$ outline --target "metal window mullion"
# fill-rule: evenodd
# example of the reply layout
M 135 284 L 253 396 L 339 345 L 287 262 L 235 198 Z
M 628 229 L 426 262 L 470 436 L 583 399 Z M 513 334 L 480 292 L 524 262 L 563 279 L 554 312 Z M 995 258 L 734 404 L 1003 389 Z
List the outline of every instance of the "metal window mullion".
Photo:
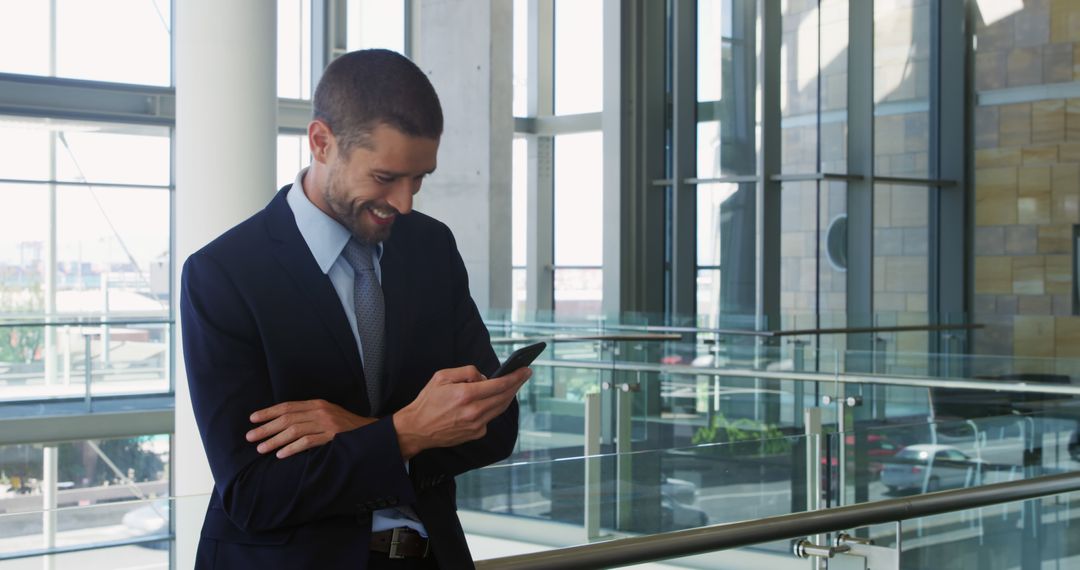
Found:
M 849 7 L 848 83 L 848 171 L 864 175 L 861 180 L 849 180 L 847 186 L 848 246 L 847 295 L 847 327 L 872 326 L 873 298 L 873 231 L 874 187 L 872 179 L 874 170 L 874 102 L 873 57 L 874 21 L 873 2 L 850 2 Z M 867 353 L 872 349 L 872 334 L 852 334 L 847 339 L 847 349 Z M 848 369 L 863 371 L 862 363 Z
M 317 85 L 326 66 L 338 56 L 347 51 L 347 0 L 312 0 L 311 33 L 312 48 L 311 53 L 311 86 Z
M 965 252 L 970 250 L 970 224 L 965 197 L 966 149 L 970 149 L 971 140 L 967 138 L 966 74 L 954 71 L 965 69 L 967 42 L 966 10 L 963 2 L 931 0 L 932 26 L 930 140 L 930 177 L 937 179 L 950 180 L 955 184 L 929 189 L 931 198 L 929 228 L 930 280 L 928 284 L 930 324 L 951 324 L 966 320 L 967 282 Z M 943 334 L 931 334 L 930 352 L 949 352 Z
M 633 102 L 624 99 L 624 94 L 628 96 L 626 79 L 632 72 L 628 64 L 630 59 L 624 50 L 624 44 L 633 42 L 632 30 L 623 25 L 624 18 L 630 20 L 633 6 L 620 0 L 603 0 L 602 13 L 602 108 L 601 113 L 602 147 L 602 209 L 601 219 L 602 243 L 602 312 L 613 319 L 618 319 L 622 309 L 623 249 L 632 247 L 632 243 L 624 243 L 624 229 L 628 230 L 632 220 L 627 220 L 623 211 L 634 197 L 623 194 L 623 181 L 629 179 L 626 169 L 630 160 L 624 160 L 623 150 L 633 146 L 632 125 L 622 119 L 624 100 L 630 108 Z M 617 517 L 617 528 L 627 528 L 630 520 Z M 622 508 L 619 514 L 625 514 Z
M 682 319 L 693 319 L 696 315 L 696 187 L 685 183 L 684 179 L 696 177 L 696 125 L 697 87 L 696 2 L 674 1 L 672 6 L 673 28 L 673 69 L 672 180 L 672 194 L 670 295 L 671 302 L 669 318 L 676 322 Z
M 780 214 L 781 184 L 777 178 L 781 170 L 781 156 L 782 128 L 780 106 L 782 83 L 780 68 L 782 37 L 782 13 L 778 3 L 767 0 L 760 0 L 758 4 L 759 12 L 759 34 L 761 47 L 758 65 L 760 108 L 760 147 L 757 158 L 756 219 L 756 284 L 755 330 L 777 330 L 780 326 L 780 240 L 781 218 Z
M 529 318 L 538 318 L 551 315 L 554 309 L 554 187 L 553 183 L 554 153 L 554 135 L 528 135 L 527 187 L 526 286 L 526 311 Z M 527 113 L 529 119 L 547 118 L 553 114 L 554 38 L 554 0 L 530 0 L 527 5 L 529 10 L 527 47 L 528 57 Z

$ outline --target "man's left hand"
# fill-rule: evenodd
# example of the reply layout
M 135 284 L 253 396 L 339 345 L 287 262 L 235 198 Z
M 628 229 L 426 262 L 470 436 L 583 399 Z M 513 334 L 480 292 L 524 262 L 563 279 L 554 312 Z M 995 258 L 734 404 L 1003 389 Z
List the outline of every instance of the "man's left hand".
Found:
M 284 402 L 255 412 L 250 416 L 250 422 L 262 425 L 247 432 L 246 439 L 250 442 L 262 441 L 257 447 L 258 453 L 265 454 L 277 450 L 276 457 L 282 459 L 311 448 L 323 445 L 332 440 L 336 434 L 355 429 L 375 422 L 375 419 L 355 415 L 335 404 L 319 399 L 313 400 Z

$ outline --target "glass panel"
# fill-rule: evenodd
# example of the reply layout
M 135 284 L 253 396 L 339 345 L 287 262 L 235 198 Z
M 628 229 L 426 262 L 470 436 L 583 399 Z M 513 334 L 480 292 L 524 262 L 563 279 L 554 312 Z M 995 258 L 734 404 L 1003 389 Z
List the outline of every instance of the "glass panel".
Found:
M 1073 231 L 1080 218 L 1080 157 L 1077 153 L 1075 124 L 1080 108 L 1080 99 L 1049 96 L 996 105 L 972 103 L 974 183 L 974 236 L 971 247 L 974 260 L 972 320 L 987 327 L 973 332 L 973 352 L 986 356 L 977 360 L 987 374 L 1018 373 L 1080 376 L 1076 363 L 1063 364 L 1076 355 L 1075 267 L 1078 250 Z M 986 93 L 1009 88 L 1033 90 L 1077 80 L 1075 47 L 1080 40 L 1080 2 L 992 2 L 978 1 L 979 17 L 973 18 L 974 50 L 974 89 L 980 101 Z
M 41 556 L 15 560 L 0 565 L 5 570 L 37 570 L 43 568 L 54 570 L 94 570 L 98 569 L 121 570 L 168 570 L 170 566 L 170 540 L 162 540 L 142 544 L 114 547 L 52 555 L 48 558 Z M 130 520 L 133 527 L 150 516 L 159 517 L 152 507 L 143 505 L 134 508 Z M 11 517 L 13 523 L 21 519 L 26 524 L 31 524 L 32 519 L 40 522 L 41 514 Z M 96 515 L 104 507 L 78 509 L 80 513 L 72 513 L 72 516 L 85 515 Z
M 780 307 L 781 321 L 778 326 L 782 330 L 812 329 L 817 327 L 818 302 L 819 262 L 818 236 L 820 229 L 818 225 L 818 186 L 815 181 L 786 183 L 782 186 L 781 213 Z
M 601 218 L 603 205 L 602 134 L 597 132 L 555 136 L 554 147 L 554 261 L 556 266 L 600 266 L 602 262 L 602 246 L 603 226 Z
M 170 51 L 171 8 L 169 0 L 105 0 L 97 2 L 87 2 L 80 0 L 57 0 L 57 76 L 156 85 L 169 85 L 171 72 Z
M 44 479 L 43 462 L 52 459 L 50 455 L 55 452 L 57 464 L 58 503 L 62 505 L 107 503 L 137 499 L 141 496 L 168 496 L 168 465 L 170 445 L 169 435 L 163 434 L 120 439 L 75 441 L 48 446 L 39 444 L 0 445 L 0 470 L 3 479 L 0 483 L 0 500 L 5 503 L 4 513 L 40 511 L 43 488 L 50 483 Z
M 170 326 L 166 324 L 131 324 L 114 318 L 113 324 L 98 326 L 0 326 L 0 400 L 21 401 L 54 398 L 82 398 L 89 394 L 94 397 L 124 394 L 164 393 L 170 389 L 169 374 Z
M 698 0 L 698 86 L 697 177 L 702 178 L 713 178 L 728 174 L 752 174 L 755 170 L 755 67 L 756 63 L 755 4 L 749 1 Z
M 903 568 L 938 568 L 943 560 L 949 560 L 949 568 L 1001 568 L 1005 569 L 1038 568 L 1071 568 L 1078 563 L 1075 545 L 1075 525 L 1072 514 L 1080 507 L 1080 492 L 920 518 L 902 523 L 901 558 Z M 896 543 L 895 526 L 877 535 L 871 535 L 876 544 L 892 546 Z
M 0 5 L 0 72 L 17 73 L 125 83 L 167 86 L 171 81 L 171 6 L 169 0 L 100 0 L 92 3 L 80 0 L 55 0 L 55 39 L 50 38 L 50 2 L 6 2 Z M 55 63 L 49 62 L 55 52 Z
M 554 272 L 554 291 L 555 315 L 561 319 L 578 319 L 600 315 L 602 307 L 603 286 L 603 271 L 599 268 L 557 268 Z
M 526 280 L 527 276 L 527 272 L 525 268 L 512 268 L 512 294 L 511 321 L 520 321 L 527 318 L 526 304 L 527 300 L 527 285 Z
M 622 455 L 609 454 L 588 458 L 556 455 L 554 448 L 547 455 L 533 454 L 514 464 L 492 466 L 465 474 L 459 480 L 459 507 L 472 512 L 463 518 L 470 542 L 478 559 L 552 549 L 620 536 L 648 534 L 792 513 L 792 493 L 798 491 L 790 458 L 805 455 L 803 438 L 796 437 L 706 444 L 669 450 L 636 452 Z M 792 558 L 788 540 L 740 550 L 711 553 L 687 559 L 690 568 L 804 568 L 807 562 Z M 582 534 L 586 508 L 596 509 L 601 536 L 589 537 Z M 633 476 L 621 478 L 616 474 L 630 472 Z M 587 473 L 598 474 L 590 483 Z
M 875 185 L 874 242 L 874 292 L 875 326 L 929 325 L 928 303 L 929 299 L 928 213 L 930 189 L 921 187 L 880 185 Z M 917 360 L 924 361 L 929 345 L 929 334 L 925 332 L 906 332 L 877 335 L 878 349 L 892 354 L 913 353 L 921 356 Z
M 931 3 L 927 1 L 895 0 L 874 0 L 874 29 L 875 174 L 885 176 L 926 177 L 930 176 L 928 160 L 930 133 L 929 114 L 930 62 L 931 51 L 930 38 Z
M 57 254 L 58 264 L 56 309 L 61 313 L 98 313 L 118 315 L 167 314 L 169 309 L 169 257 L 170 197 L 168 191 L 131 188 L 62 187 L 57 190 Z
M 782 117 L 781 160 L 781 172 L 786 173 L 810 173 L 818 171 L 818 82 L 822 63 L 819 52 L 819 3 L 802 1 L 782 3 L 783 35 L 781 50 L 781 113 Z
M 0 316 L 9 317 L 39 315 L 45 311 L 44 287 L 46 262 L 44 256 L 44 245 L 48 238 L 48 191 L 47 186 L 0 184 L 0 239 Z M 3 356 L 5 342 L 0 342 L 0 360 L 12 361 Z
M 514 0 L 513 11 L 513 116 L 524 117 L 528 115 L 528 97 L 529 81 L 528 48 L 530 39 L 528 31 L 528 13 L 529 5 L 528 0 Z
M 294 182 L 299 171 L 310 164 L 310 155 L 307 137 L 303 135 L 278 135 L 277 142 L 277 187 L 280 188 Z
M 697 292 L 696 296 L 697 318 L 697 326 L 709 328 L 719 327 L 721 312 L 720 298 L 722 285 L 721 278 L 721 271 L 717 269 L 698 269 L 696 281 Z
M 347 13 L 347 35 L 346 44 L 349 51 L 363 49 L 382 48 L 404 53 L 405 24 L 405 0 L 348 0 L 346 9 Z
M 738 320 L 754 313 L 755 299 L 755 184 L 703 184 L 697 186 L 697 264 L 702 267 L 717 268 L 721 271 L 715 275 L 717 281 L 709 284 L 716 297 L 706 301 L 708 306 L 716 310 L 715 326 L 738 326 L 729 317 Z M 711 313 L 703 312 L 705 307 L 699 304 L 699 321 Z M 698 295 L 699 299 L 703 293 L 699 283 Z
M 598 112 L 602 110 L 603 94 L 603 4 L 601 0 L 555 0 L 555 45 L 554 49 L 555 113 L 559 115 Z
M 48 568 L 168 568 L 170 513 L 168 470 L 170 444 L 168 435 L 151 435 L 134 438 L 78 441 L 53 445 L 12 445 L 0 447 L 0 549 L 0 557 L 48 547 L 82 547 L 127 540 L 162 538 L 134 545 L 53 556 Z M 46 485 L 55 485 L 58 509 L 50 512 L 42 511 L 43 491 Z M 42 568 L 43 558 L 35 557 L 0 563 L 3 568 Z M 42 519 L 53 518 L 56 531 L 50 538 L 43 533 Z M 45 463 L 55 463 L 55 481 L 46 480 Z
M 781 76 L 782 150 L 781 169 L 783 173 L 842 172 L 846 170 L 846 152 L 848 28 L 848 2 L 840 0 L 824 0 L 820 2 L 790 2 L 782 4 L 783 32 L 781 51 Z
M 513 139 L 513 156 L 512 169 L 513 173 L 512 188 L 512 265 L 516 267 L 522 267 L 526 265 L 526 256 L 528 221 L 527 217 L 528 181 L 528 140 L 522 137 Z
M 818 241 L 820 250 L 818 268 L 819 286 L 818 310 L 820 328 L 843 328 L 848 325 L 847 314 L 847 272 L 848 262 L 847 183 L 840 181 L 822 181 L 818 219 Z M 816 340 L 821 349 L 827 353 L 833 351 L 843 352 L 846 348 L 847 335 L 841 334 L 823 335 Z
M 0 117 L 0 152 L 10 159 L 0 163 L 0 178 L 47 181 L 53 179 L 63 181 L 167 186 L 170 182 L 170 141 L 168 128 L 115 124 L 66 121 L 51 119 Z M 50 173 L 50 156 L 55 156 L 55 173 Z
M 12 1 L 0 4 L 0 72 L 50 76 L 50 52 L 51 42 L 49 34 L 50 2 L 22 2 Z
M 0 116 L 0 153 L 5 159 L 0 162 L 0 178 L 34 180 L 47 180 L 51 179 L 49 146 L 53 130 L 60 128 L 56 121 L 28 118 Z
M 86 130 L 64 128 L 57 131 L 57 179 L 66 181 L 156 185 L 168 186 L 170 174 L 170 141 L 167 130 L 160 128 L 150 128 L 104 125 L 85 126 Z M 42 152 L 47 155 L 48 151 L 46 147 Z
M 278 30 L 277 53 L 277 85 L 278 97 L 294 99 L 310 99 L 312 94 L 311 49 L 312 45 L 311 30 L 311 0 L 277 0 L 277 24 Z

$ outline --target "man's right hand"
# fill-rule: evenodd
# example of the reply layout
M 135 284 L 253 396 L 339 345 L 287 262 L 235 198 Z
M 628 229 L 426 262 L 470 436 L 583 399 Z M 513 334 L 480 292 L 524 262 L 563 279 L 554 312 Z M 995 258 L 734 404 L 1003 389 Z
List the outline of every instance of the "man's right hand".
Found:
M 488 380 L 473 366 L 439 370 L 413 402 L 392 416 L 403 458 L 407 460 L 426 449 L 453 446 L 481 438 L 486 434 L 487 424 L 508 408 L 518 391 L 531 375 L 531 369 L 524 368 L 502 377 Z

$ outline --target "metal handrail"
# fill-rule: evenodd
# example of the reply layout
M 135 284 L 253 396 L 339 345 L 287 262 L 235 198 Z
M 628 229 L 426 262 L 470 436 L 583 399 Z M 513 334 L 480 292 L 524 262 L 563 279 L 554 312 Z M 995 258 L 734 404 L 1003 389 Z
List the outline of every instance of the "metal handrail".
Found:
M 949 388 L 1027 393 L 1069 395 L 1080 396 L 1080 386 L 980 380 L 962 380 L 938 378 L 922 378 L 876 375 L 860 375 L 844 373 L 823 373 L 742 369 L 731 369 L 683 365 L 602 361 L 558 360 L 544 359 L 534 361 L 532 367 L 541 366 L 615 371 L 667 373 L 689 375 L 707 375 L 768 380 L 778 380 L 864 384 L 933 388 Z
M 68 554 L 126 546 L 146 545 L 175 540 L 175 535 L 171 533 L 154 534 L 124 539 L 96 542 L 19 551 L 12 553 L 0 553 L 0 561 L 8 561 L 52 555 Z
M 985 325 L 976 323 L 958 324 L 880 326 L 872 327 L 852 327 L 776 330 L 725 329 L 717 328 L 685 327 L 660 325 L 630 325 L 601 323 L 597 325 L 568 323 L 516 322 L 484 321 L 489 328 L 515 328 L 558 329 L 604 331 L 628 331 L 662 333 L 702 333 L 732 336 L 744 336 L 768 338 L 777 338 L 793 336 L 827 335 L 838 334 L 868 334 L 902 332 L 938 332 L 956 330 L 976 330 L 985 328 Z
M 601 341 L 640 341 L 644 342 L 657 341 L 682 340 L 682 334 L 641 333 L 635 334 L 621 333 L 617 334 L 569 335 L 545 335 L 522 337 L 497 337 L 489 339 L 492 345 L 507 344 L 512 344 L 543 341 L 563 343 L 570 342 Z
M 119 317 L 115 319 L 102 319 L 98 317 L 61 317 L 57 318 L 45 318 L 30 320 L 9 320 L 0 319 L 0 328 L 25 327 L 40 327 L 75 326 L 88 327 L 101 326 L 134 325 L 175 324 L 174 319 L 149 317 L 142 318 L 138 317 L 131 318 Z
M 1080 473 L 1074 472 L 923 495 L 771 517 L 760 519 L 622 539 L 529 554 L 478 561 L 475 566 L 482 570 L 521 570 L 558 568 L 568 570 L 588 570 L 649 562 L 808 536 L 977 508 L 1080 491 Z

